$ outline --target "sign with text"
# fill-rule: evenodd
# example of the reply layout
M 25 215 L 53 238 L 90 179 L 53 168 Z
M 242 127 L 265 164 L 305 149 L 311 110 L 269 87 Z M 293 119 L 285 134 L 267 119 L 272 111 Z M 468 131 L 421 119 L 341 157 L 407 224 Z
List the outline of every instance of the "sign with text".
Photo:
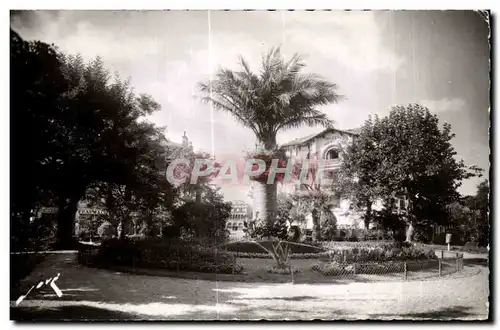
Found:
M 452 234 L 448 234 L 450 233 L 446 234 L 446 244 L 450 244 L 451 240 Z

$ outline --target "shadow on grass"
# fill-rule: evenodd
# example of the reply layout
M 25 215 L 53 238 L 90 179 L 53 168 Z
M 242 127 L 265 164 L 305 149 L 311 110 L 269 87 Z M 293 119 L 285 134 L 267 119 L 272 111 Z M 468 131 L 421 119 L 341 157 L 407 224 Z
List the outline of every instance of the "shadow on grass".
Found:
M 407 319 L 432 319 L 436 320 L 445 319 L 452 319 L 468 317 L 477 315 L 469 312 L 471 308 L 463 306 L 453 306 L 455 307 L 445 308 L 439 309 L 435 311 L 423 312 L 416 313 L 396 314 L 371 314 L 369 319 L 380 317 L 395 317 Z
M 45 321 L 80 321 L 95 320 L 102 321 L 125 320 L 140 320 L 144 317 L 135 314 L 115 311 L 111 311 L 107 309 L 87 306 L 60 306 L 62 307 L 46 308 L 10 308 L 10 320 L 18 322 Z

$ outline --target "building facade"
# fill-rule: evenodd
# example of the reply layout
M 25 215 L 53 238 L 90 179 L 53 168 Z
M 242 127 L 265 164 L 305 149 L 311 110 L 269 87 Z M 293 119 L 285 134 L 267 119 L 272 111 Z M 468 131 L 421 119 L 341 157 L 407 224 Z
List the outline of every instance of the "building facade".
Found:
M 343 154 L 346 147 L 356 139 L 360 129 L 342 130 L 329 128 L 317 133 L 301 138 L 296 139 L 282 145 L 281 149 L 283 150 L 288 158 L 308 159 L 317 161 L 323 164 L 323 178 L 330 179 L 335 177 L 335 172 L 339 170 L 343 159 Z M 337 220 L 337 228 L 349 235 L 356 231 L 365 229 L 364 223 L 361 219 L 361 213 L 352 210 L 350 200 L 339 196 L 337 197 L 332 197 L 332 211 Z M 304 189 L 300 184 L 278 184 L 279 193 L 291 194 Z M 312 217 L 310 214 L 306 216 L 306 223 L 302 225 L 303 229 L 312 230 Z
M 230 240 L 236 240 L 241 239 L 245 236 L 244 229 L 244 223 L 249 220 L 249 208 L 247 203 L 243 201 L 235 201 L 231 202 L 232 206 L 230 218 L 227 220 L 226 227 L 230 234 Z

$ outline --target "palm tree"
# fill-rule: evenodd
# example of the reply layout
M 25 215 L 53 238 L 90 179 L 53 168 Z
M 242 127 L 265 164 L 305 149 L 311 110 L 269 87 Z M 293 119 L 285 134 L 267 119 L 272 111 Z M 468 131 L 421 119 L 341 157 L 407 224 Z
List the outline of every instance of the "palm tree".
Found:
M 203 100 L 212 104 L 216 109 L 230 113 L 244 126 L 252 130 L 262 148 L 267 151 L 272 153 L 277 151 L 278 147 L 276 138 L 279 131 L 296 128 L 303 125 L 314 126 L 318 125 L 329 127 L 333 124 L 317 107 L 339 101 L 342 97 L 336 93 L 337 86 L 323 79 L 320 75 L 300 73 L 305 65 L 300 55 L 295 54 L 287 62 L 282 56 L 279 47 L 274 47 L 266 54 L 262 56 L 262 67 L 259 73 L 252 72 L 248 64 L 244 59 L 240 58 L 241 71 L 234 71 L 227 69 L 220 69 L 213 80 L 200 84 L 200 89 L 203 94 Z M 257 184 L 254 197 L 257 201 L 255 211 L 260 213 L 260 220 L 265 221 L 274 219 L 276 208 L 277 189 L 276 184 L 268 184 L 262 182 Z

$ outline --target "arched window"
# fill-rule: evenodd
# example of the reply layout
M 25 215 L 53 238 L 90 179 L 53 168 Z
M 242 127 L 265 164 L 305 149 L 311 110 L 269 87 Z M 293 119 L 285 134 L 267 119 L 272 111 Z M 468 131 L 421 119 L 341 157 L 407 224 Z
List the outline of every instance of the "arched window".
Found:
M 328 150 L 325 156 L 325 159 L 330 160 L 338 159 L 339 158 L 339 154 L 338 150 L 334 149 L 329 149 L 331 150 Z

